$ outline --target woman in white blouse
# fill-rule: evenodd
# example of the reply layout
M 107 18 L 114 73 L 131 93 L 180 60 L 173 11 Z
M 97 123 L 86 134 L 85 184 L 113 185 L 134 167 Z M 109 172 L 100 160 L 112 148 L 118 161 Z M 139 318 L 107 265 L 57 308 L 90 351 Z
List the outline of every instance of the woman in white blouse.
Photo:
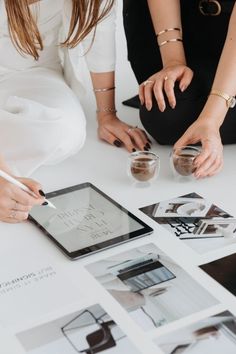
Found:
M 54 164 L 77 152 L 83 146 L 86 135 L 86 126 L 84 114 L 76 94 L 69 87 L 73 79 L 73 86 L 78 88 L 79 84 L 77 77 L 78 53 L 76 49 L 85 56 L 90 71 L 96 98 L 99 136 L 111 144 L 118 146 L 124 145 L 130 152 L 136 148 L 143 149 L 148 142 L 144 133 L 138 129 L 133 129 L 119 119 L 116 115 L 114 96 L 115 45 L 114 41 L 115 23 L 115 0 L 0 0 L 0 155 L 0 169 L 18 176 L 28 176 L 40 166 Z M 36 194 L 38 198 L 33 198 L 19 188 L 0 178 L 0 221 L 17 222 L 27 219 L 29 211 L 34 204 L 43 204 L 44 194 L 38 183 L 26 178 L 18 178 Z

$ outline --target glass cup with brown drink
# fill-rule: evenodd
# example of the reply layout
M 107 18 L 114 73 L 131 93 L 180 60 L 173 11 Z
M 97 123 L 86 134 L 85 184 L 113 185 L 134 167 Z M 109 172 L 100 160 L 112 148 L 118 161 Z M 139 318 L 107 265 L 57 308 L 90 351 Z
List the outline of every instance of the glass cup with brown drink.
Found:
M 196 169 L 194 162 L 196 158 L 201 152 L 200 148 L 199 148 L 195 146 L 184 146 L 173 150 L 170 157 L 171 167 L 172 170 L 174 175 L 177 179 L 194 179 L 194 173 Z
M 159 172 L 160 164 L 160 158 L 155 153 L 147 151 L 138 151 L 134 152 L 129 155 L 128 164 L 128 175 L 131 179 L 136 184 L 144 186 L 144 185 L 148 185 L 155 180 Z

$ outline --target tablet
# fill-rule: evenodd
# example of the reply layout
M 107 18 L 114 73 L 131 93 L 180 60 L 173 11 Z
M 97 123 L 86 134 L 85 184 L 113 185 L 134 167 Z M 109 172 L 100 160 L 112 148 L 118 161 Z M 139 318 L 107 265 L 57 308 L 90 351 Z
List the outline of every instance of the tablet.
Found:
M 71 259 L 76 259 L 137 238 L 151 233 L 153 229 L 147 225 L 116 202 L 90 183 L 85 183 L 49 193 L 46 197 L 56 206 L 56 210 L 47 206 L 35 206 L 30 213 L 30 220 L 34 222 L 38 228 L 39 228 Z

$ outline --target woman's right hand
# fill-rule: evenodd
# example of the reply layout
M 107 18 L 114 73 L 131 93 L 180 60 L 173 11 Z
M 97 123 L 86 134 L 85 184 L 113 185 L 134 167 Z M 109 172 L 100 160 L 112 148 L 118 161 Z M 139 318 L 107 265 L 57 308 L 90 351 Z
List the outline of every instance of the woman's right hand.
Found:
M 202 146 L 202 150 L 199 156 L 194 159 L 194 165 L 196 169 L 194 174 L 196 178 L 200 178 L 209 177 L 214 175 L 221 171 L 223 164 L 223 147 L 219 130 L 219 126 L 212 121 L 209 120 L 209 117 L 205 117 L 202 115 L 190 126 L 179 140 L 174 144 L 174 150 L 183 146 L 195 144 L 200 142 Z
M 44 198 L 42 190 L 40 184 L 33 180 L 26 178 L 20 178 L 14 177 L 29 188 L 35 194 L 35 198 L 11 183 L 0 177 L 0 221 L 11 223 L 17 223 L 27 219 L 29 214 L 29 212 L 34 205 L 40 205 L 44 202 Z
M 162 69 L 162 70 L 151 76 L 139 86 L 139 96 L 141 104 L 145 104 L 147 110 L 150 111 L 153 105 L 152 100 L 153 94 L 154 94 L 159 108 L 162 113 L 166 109 L 165 94 L 170 106 L 174 109 L 176 105 L 176 100 L 174 91 L 174 87 L 177 80 L 179 83 L 179 87 L 182 92 L 185 91 L 191 82 L 193 77 L 193 72 L 190 68 L 183 64 L 172 64 Z

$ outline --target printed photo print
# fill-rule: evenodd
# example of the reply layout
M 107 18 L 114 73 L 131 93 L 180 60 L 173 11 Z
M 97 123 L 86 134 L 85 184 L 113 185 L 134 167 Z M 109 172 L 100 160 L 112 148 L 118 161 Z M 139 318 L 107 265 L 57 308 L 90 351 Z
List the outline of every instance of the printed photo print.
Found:
M 215 315 L 184 328 L 168 334 L 155 340 L 155 343 L 162 349 L 165 354 L 217 354 L 224 354 L 222 353 L 232 354 L 236 354 L 236 317 L 227 311 L 222 313 Z
M 230 292 L 235 296 L 236 296 L 236 254 L 231 255 L 214 261 L 207 264 L 202 265 L 201 268 Z
M 236 219 L 226 212 L 195 193 L 191 193 L 176 198 L 160 202 L 155 204 L 140 208 L 140 210 L 164 227 L 192 248 L 197 252 L 202 254 L 222 247 L 230 242 L 236 242 Z
M 170 258 L 153 244 L 148 244 L 97 262 L 92 264 L 87 267 L 88 270 L 105 289 L 125 308 L 136 323 L 145 331 L 153 329 L 210 307 L 218 303 L 216 299 L 211 295 L 199 284 Z
M 122 354 L 126 353 L 133 354 L 140 354 L 130 341 L 113 320 L 104 310 L 100 305 L 94 305 L 78 312 L 65 316 L 26 331 L 17 334 L 17 338 L 27 353 L 32 354 L 74 354 L 78 353 L 91 354 L 99 353 L 110 354 Z

